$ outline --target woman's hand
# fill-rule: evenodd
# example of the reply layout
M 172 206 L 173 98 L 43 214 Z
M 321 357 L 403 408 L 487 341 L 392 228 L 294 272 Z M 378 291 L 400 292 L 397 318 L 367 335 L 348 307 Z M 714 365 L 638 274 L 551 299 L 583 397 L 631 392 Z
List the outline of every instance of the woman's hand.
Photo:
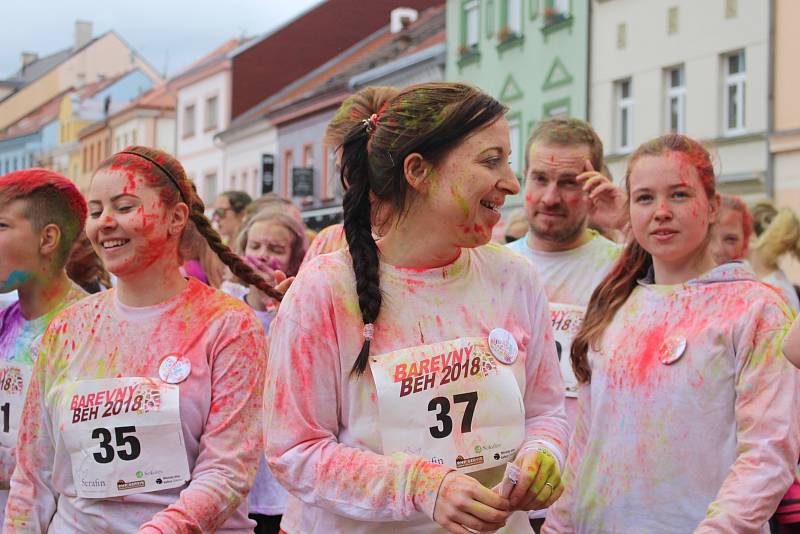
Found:
M 513 510 L 521 510 L 526 511 L 544 509 L 553 504 L 561 495 L 564 489 L 561 480 L 561 475 L 557 461 L 550 452 L 544 449 L 525 452 L 515 463 L 520 467 L 520 475 L 517 483 L 509 496 L 510 505 Z
M 268 283 L 274 286 L 280 293 L 285 294 L 288 290 L 295 277 L 287 277 L 284 272 L 272 268 L 266 260 L 252 256 L 245 256 L 244 261 L 249 265 Z M 250 290 L 246 298 L 247 303 L 256 310 L 263 311 L 272 306 L 278 306 L 279 302 L 266 295 L 255 286 L 250 286 Z
M 433 515 L 433 520 L 453 534 L 467 534 L 471 532 L 493 532 L 503 527 L 510 514 L 509 501 L 483 486 L 471 477 L 452 471 L 445 476 L 438 494 Z

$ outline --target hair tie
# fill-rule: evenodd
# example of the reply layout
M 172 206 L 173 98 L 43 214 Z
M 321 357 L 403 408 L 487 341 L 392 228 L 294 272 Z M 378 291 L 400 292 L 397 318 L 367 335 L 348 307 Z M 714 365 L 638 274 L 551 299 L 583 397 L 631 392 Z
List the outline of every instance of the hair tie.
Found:
M 374 327 L 373 323 L 368 323 L 364 325 L 363 335 L 366 341 L 371 341 L 374 339 Z

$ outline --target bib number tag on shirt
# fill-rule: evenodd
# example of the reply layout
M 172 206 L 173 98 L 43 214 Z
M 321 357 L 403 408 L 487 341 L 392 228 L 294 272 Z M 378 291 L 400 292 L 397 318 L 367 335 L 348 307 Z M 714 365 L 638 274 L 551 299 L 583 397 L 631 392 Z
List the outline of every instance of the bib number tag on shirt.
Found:
M 11 448 L 16 446 L 21 416 L 28 387 L 32 375 L 33 365 L 19 362 L 4 361 L 0 363 L 0 445 Z
M 524 439 L 524 411 L 521 392 L 510 365 L 500 364 L 491 353 L 487 339 L 473 337 L 405 349 L 371 358 L 371 369 L 375 380 L 379 405 L 379 424 L 384 454 L 402 452 L 426 458 L 431 462 L 451 466 L 465 473 L 492 468 L 513 460 Z
M 556 303 L 549 303 L 551 320 L 562 377 L 565 384 L 567 397 L 577 397 L 577 387 L 578 383 L 573 371 L 570 354 L 572 342 L 582 324 L 585 314 L 585 308 L 580 306 Z
M 179 407 L 179 387 L 154 379 L 129 377 L 123 378 L 79 381 L 64 399 L 61 424 L 62 437 L 70 455 L 75 486 L 78 496 L 85 498 L 106 498 L 161 490 L 181 486 L 191 479 L 181 425 Z

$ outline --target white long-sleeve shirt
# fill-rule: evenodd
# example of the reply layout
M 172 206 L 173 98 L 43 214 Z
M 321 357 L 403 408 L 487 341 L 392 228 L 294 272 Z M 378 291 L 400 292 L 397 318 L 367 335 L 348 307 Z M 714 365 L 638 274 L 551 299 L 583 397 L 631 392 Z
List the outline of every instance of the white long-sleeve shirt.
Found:
M 247 518 L 246 496 L 255 475 L 262 446 L 259 424 L 266 351 L 264 332 L 248 306 L 198 282 L 192 279 L 181 293 L 157 306 L 134 308 L 120 304 L 113 289 L 87 298 L 57 315 L 46 331 L 25 405 L 18 446 L 17 467 L 12 478 L 4 533 L 42 532 L 127 533 L 138 531 L 150 534 L 202 532 L 250 533 L 255 523 Z M 191 363 L 191 372 L 179 385 L 180 428 L 191 475 L 190 482 L 171 489 L 101 499 L 78 497 L 70 458 L 60 426 L 65 404 L 69 408 L 69 391 L 77 381 L 126 377 L 142 377 L 161 381 L 159 366 L 165 355 L 178 354 Z
M 347 249 L 315 258 L 302 270 L 287 294 L 271 327 L 267 385 L 265 435 L 268 462 L 278 480 L 291 492 L 282 527 L 288 534 L 393 532 L 400 533 L 443 532 L 431 519 L 442 478 L 452 469 L 406 452 L 383 455 L 376 388 L 370 367 L 361 377 L 350 377 L 350 371 L 364 340 L 354 276 Z M 551 330 L 546 297 L 529 262 L 501 246 L 491 245 L 474 249 L 464 249 L 456 262 L 441 268 L 417 270 L 380 265 L 381 288 L 384 298 L 370 350 L 372 356 L 459 338 L 488 336 L 498 326 L 512 333 L 519 347 L 519 356 L 513 367 L 524 405 L 524 450 L 534 446 L 546 446 L 559 458 L 565 457 L 567 430 L 563 406 L 563 389 Z M 524 529 L 507 532 L 530 532 L 526 514 L 517 512 L 508 523 Z
M 685 284 L 667 286 L 640 282 L 607 327 L 597 351 L 590 350 L 591 383 L 580 385 L 578 418 L 565 473 L 566 492 L 549 510 L 543 534 L 638 534 L 653 533 L 750 534 L 760 532 L 792 481 L 800 448 L 798 373 L 781 354 L 781 342 L 789 326 L 789 311 L 779 296 L 737 263 L 724 264 Z M 681 357 L 667 366 L 659 360 L 666 354 Z

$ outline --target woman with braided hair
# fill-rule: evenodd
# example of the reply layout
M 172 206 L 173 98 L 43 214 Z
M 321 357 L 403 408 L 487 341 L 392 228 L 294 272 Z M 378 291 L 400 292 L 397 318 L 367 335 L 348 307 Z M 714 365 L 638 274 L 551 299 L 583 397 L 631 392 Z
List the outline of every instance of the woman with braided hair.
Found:
M 16 469 L 12 478 L 4 532 L 173 532 L 251 532 L 255 523 L 247 517 L 245 498 L 255 475 L 262 446 L 259 425 L 266 350 L 264 331 L 249 306 L 180 273 L 182 235 L 191 223 L 225 264 L 241 279 L 278 299 L 282 296 L 225 246 L 203 213 L 204 208 L 179 162 L 162 151 L 131 146 L 102 163 L 89 185 L 86 233 L 107 270 L 119 279 L 116 288 L 92 296 L 56 316 L 44 335 L 22 417 Z
M 501 246 L 488 244 L 506 195 L 519 193 L 520 185 L 509 165 L 509 128 L 503 105 L 476 89 L 462 84 L 439 83 L 413 86 L 400 92 L 351 129 L 342 148 L 342 181 L 348 184 L 343 203 L 347 248 L 313 258 L 300 272 L 271 326 L 265 405 L 266 456 L 272 472 L 291 494 L 281 526 L 287 534 L 392 532 L 410 533 L 494 531 L 532 532 L 525 511 L 548 506 L 561 494 L 560 469 L 566 452 L 567 428 L 563 404 L 563 390 L 545 295 L 529 262 Z M 374 241 L 371 225 L 382 228 L 380 240 Z

